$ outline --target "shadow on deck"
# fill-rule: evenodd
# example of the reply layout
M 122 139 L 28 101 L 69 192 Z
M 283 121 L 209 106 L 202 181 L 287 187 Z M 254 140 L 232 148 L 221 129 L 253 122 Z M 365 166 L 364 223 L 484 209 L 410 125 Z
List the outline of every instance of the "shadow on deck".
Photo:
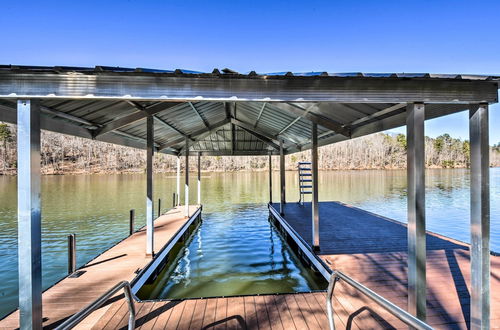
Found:
M 320 251 L 316 254 L 325 261 L 330 268 L 340 270 L 406 310 L 407 303 L 407 225 L 354 207 L 336 202 L 321 202 L 319 207 L 320 221 Z M 470 260 L 469 245 L 428 231 L 426 236 L 427 244 L 427 283 L 428 287 L 427 298 L 427 322 L 436 328 L 445 329 L 468 329 L 470 322 Z M 350 315 L 349 319 L 357 324 L 361 328 L 373 326 L 387 328 L 382 322 L 387 322 L 395 327 L 403 326 L 398 322 L 394 323 L 394 317 L 384 312 L 377 306 L 346 285 L 340 285 L 336 293 L 343 308 L 347 309 Z M 311 220 L 311 202 L 302 206 L 297 203 L 287 203 L 284 208 L 284 218 L 310 246 L 312 241 Z M 500 324 L 500 258 L 491 256 L 491 325 Z M 273 207 L 279 211 L 279 204 L 273 203 Z M 374 315 L 373 311 L 381 314 Z

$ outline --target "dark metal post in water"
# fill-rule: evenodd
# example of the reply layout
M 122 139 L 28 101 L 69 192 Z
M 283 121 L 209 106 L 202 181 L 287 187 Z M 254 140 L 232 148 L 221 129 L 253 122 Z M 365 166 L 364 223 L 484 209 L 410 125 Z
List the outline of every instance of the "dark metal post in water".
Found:
M 76 234 L 72 234 L 68 235 L 68 275 L 73 274 L 76 270 Z
M 318 131 L 316 123 L 312 123 L 312 134 L 311 139 L 312 143 L 311 152 L 311 161 L 312 183 L 312 215 L 313 249 L 319 250 L 320 246 L 319 235 L 319 210 L 318 187 L 319 182 L 318 177 L 318 136 L 317 131 Z
M 135 229 L 134 223 L 135 219 L 135 209 L 131 209 L 129 213 L 129 235 L 132 235 L 134 233 Z
M 162 216 L 161 215 L 161 199 L 158 199 L 158 217 Z
M 173 200 L 172 207 L 174 208 L 176 205 L 176 194 L 174 191 L 173 196 Z
M 481 104 L 472 107 L 470 111 L 470 164 L 471 182 L 470 186 L 471 202 L 471 302 L 471 315 L 470 320 L 471 329 L 490 329 L 490 207 L 489 184 L 489 143 L 488 120 L 488 104 Z
M 269 152 L 269 203 L 272 203 L 272 154 L 273 153 Z
M 425 215 L 425 154 L 424 150 L 425 140 L 424 130 L 425 112 L 424 104 L 420 103 L 409 103 L 407 106 L 407 146 L 408 206 L 408 306 L 408 312 L 425 322 L 426 316 L 426 235 L 425 230 L 426 226 Z
M 286 203 L 285 188 L 285 159 L 283 146 L 283 142 L 284 141 L 280 140 L 280 192 L 281 196 L 280 201 L 280 214 L 284 216 L 284 204 Z
M 38 100 L 17 100 L 17 134 L 18 138 L 17 151 L 18 177 L 18 249 L 19 291 L 20 329 L 42 329 L 42 275 L 41 252 L 41 224 L 40 189 L 40 108 Z

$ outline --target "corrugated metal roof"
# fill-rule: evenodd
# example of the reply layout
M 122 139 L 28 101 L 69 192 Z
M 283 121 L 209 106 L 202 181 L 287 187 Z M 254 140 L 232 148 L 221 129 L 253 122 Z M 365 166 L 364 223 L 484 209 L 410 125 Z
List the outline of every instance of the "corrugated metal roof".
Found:
M 148 73 L 153 74 L 176 75 L 217 76 L 222 75 L 255 77 L 328 77 L 351 78 L 400 78 L 407 79 L 416 78 L 439 79 L 481 80 L 500 80 L 500 74 L 496 75 L 462 74 L 415 73 L 407 73 L 403 72 L 397 73 L 375 73 L 349 72 L 339 73 L 323 71 L 299 72 L 286 71 L 278 72 L 262 72 L 250 71 L 245 73 L 241 73 L 227 68 L 221 70 L 215 69 L 211 72 L 207 72 L 182 69 L 163 69 L 141 68 L 131 68 L 107 66 L 84 67 L 64 66 L 36 66 L 14 65 L 0 65 L 0 71 L 33 72 L 51 72 L 60 73 L 64 72 L 87 73 L 100 73 L 104 72 L 111 73 L 126 73 L 131 74 L 136 73 L 141 74 Z
M 80 98 L 52 97 L 50 93 L 40 100 L 43 119 L 42 128 L 62 133 L 140 148 L 145 147 L 146 135 L 146 116 L 154 115 L 154 138 L 157 149 L 165 153 L 182 154 L 187 140 L 190 151 L 219 155 L 250 155 L 278 153 L 278 144 L 282 141 L 287 154 L 310 148 L 312 122 L 318 123 L 318 137 L 320 146 L 404 125 L 406 101 L 369 101 L 345 102 L 337 101 L 298 103 L 303 101 L 283 101 L 278 98 L 268 102 L 260 100 L 230 99 L 216 100 L 188 98 L 184 101 L 136 99 L 125 95 L 117 99 L 98 98 L 91 95 Z M 93 68 L 77 67 L 49 67 L 0 65 L 0 74 L 5 72 L 15 76 L 19 73 L 57 73 L 74 73 L 85 80 L 86 76 L 107 73 L 111 75 L 138 75 L 138 82 L 146 75 L 194 77 L 233 77 L 237 78 L 288 79 L 292 77 L 341 78 L 370 79 L 408 79 L 496 80 L 492 83 L 484 82 L 451 82 L 450 85 L 465 85 L 464 90 L 458 90 L 457 95 L 463 95 L 475 100 L 477 89 L 481 91 L 484 85 L 498 85 L 499 75 L 468 75 L 413 73 L 365 73 L 289 72 L 257 73 L 253 71 L 243 74 L 227 69 L 204 72 L 188 70 L 161 70 L 142 68 L 128 68 L 97 66 Z M 436 102 L 426 104 L 426 119 L 433 118 L 468 109 L 468 102 L 442 102 L 440 97 Z M 16 123 L 16 98 L 4 96 L 0 100 L 0 120 Z M 300 96 L 303 87 L 325 89 L 314 84 L 293 85 L 286 82 L 270 86 L 276 89 L 283 87 L 290 88 L 282 93 L 293 92 Z M 252 92 L 264 94 L 264 88 L 270 88 L 266 80 Z M 377 80 L 375 84 L 362 82 L 370 93 L 376 93 L 370 88 L 379 84 Z M 189 79 L 181 79 L 186 91 L 191 87 Z M 205 82 L 198 83 L 198 90 L 203 91 Z M 406 83 L 397 81 L 393 85 L 397 87 Z M 12 85 L 4 84 L 9 94 Z M 212 86 L 214 93 L 218 92 L 218 86 Z M 133 76 L 127 82 L 134 84 Z M 231 86 L 239 80 L 229 82 Z M 390 90 L 384 95 L 391 96 Z M 350 86 L 352 81 L 345 83 Z

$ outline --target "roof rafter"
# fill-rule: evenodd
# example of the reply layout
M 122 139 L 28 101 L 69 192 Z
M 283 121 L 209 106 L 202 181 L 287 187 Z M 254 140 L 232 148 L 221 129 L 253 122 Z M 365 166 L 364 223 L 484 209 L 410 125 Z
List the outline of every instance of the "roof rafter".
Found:
M 185 133 L 171 125 L 162 119 L 155 115 L 153 116 L 154 120 L 155 120 L 162 125 L 174 131 L 178 134 L 193 141 L 195 141 L 191 138 Z
M 192 102 L 188 102 L 188 103 L 190 106 L 201 120 L 205 126 L 206 128 L 210 128 L 210 126 L 206 120 L 202 117 L 200 113 L 197 109 L 193 104 Z
M 267 103 L 265 102 L 264 102 L 259 113 L 254 125 L 254 128 L 257 128 L 258 124 L 263 113 L 266 107 Z
M 140 110 L 131 114 L 125 116 L 112 121 L 108 123 L 94 132 L 94 138 L 99 136 L 113 131 L 120 128 L 141 120 L 145 118 L 149 115 L 153 115 L 173 107 L 180 104 L 176 102 L 163 102 L 161 103 L 157 103 L 150 107 L 144 110 Z
M 206 136 L 212 134 L 214 131 L 230 122 L 230 120 L 229 119 L 225 119 L 217 123 L 210 128 L 204 128 L 195 132 L 194 132 L 188 136 L 192 138 L 194 138 L 193 142 L 198 141 L 202 139 Z M 182 138 L 178 138 L 168 142 L 162 145 L 160 145 L 159 149 L 162 150 L 171 147 L 184 141 L 186 140 L 183 136 Z
M 318 107 L 317 103 L 308 109 L 298 104 L 290 103 L 281 103 L 276 105 L 276 107 L 284 111 L 300 116 L 302 116 L 310 121 L 322 126 L 335 132 L 343 135 L 349 138 L 350 134 L 350 130 L 343 125 L 343 124 L 313 112 Z
M 379 117 L 390 113 L 398 110 L 402 108 L 406 107 L 406 103 L 399 103 L 379 111 L 372 114 L 359 119 L 352 122 L 348 125 L 351 126 L 358 125 L 365 122 Z
M 241 128 L 245 128 L 251 131 L 261 135 L 266 138 L 271 140 L 271 141 L 277 145 L 279 145 L 279 140 L 285 140 L 289 142 L 294 146 L 298 146 L 298 144 L 294 141 L 290 140 L 290 139 L 283 136 L 279 136 L 270 134 L 262 131 L 258 129 L 254 129 L 252 124 L 247 123 L 240 120 L 234 118 L 230 121 Z

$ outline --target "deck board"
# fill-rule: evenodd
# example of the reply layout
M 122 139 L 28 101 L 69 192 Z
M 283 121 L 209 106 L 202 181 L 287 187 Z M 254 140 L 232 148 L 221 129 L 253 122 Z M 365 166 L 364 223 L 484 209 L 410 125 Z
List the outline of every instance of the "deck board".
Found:
M 334 202 L 321 202 L 319 206 L 320 222 L 320 250 L 317 254 L 332 269 L 337 269 L 342 271 L 402 308 L 407 309 L 407 228 L 405 224 L 345 204 Z M 466 329 L 470 322 L 470 253 L 468 244 L 434 233 L 428 232 L 426 236 L 427 244 L 427 283 L 428 287 L 427 304 L 428 324 L 441 329 Z M 350 325 L 356 325 L 361 328 L 370 327 L 404 327 L 400 321 L 385 311 L 340 282 L 335 290 L 337 307 L 342 315 L 346 309 L 350 316 L 349 321 Z M 311 226 L 311 206 L 309 202 L 302 206 L 297 203 L 286 203 L 284 209 L 284 218 L 310 246 L 312 237 Z M 500 257 L 491 255 L 491 320 L 500 319 Z M 279 203 L 272 206 L 279 211 Z
M 145 256 L 146 238 L 145 228 L 143 228 L 115 245 L 81 268 L 84 274 L 77 278 L 65 278 L 44 292 L 42 298 L 44 323 L 44 327 L 53 328 L 59 324 L 65 319 L 88 305 L 120 281 L 126 280 L 130 281 L 136 276 L 135 271 L 141 269 L 149 263 L 151 259 Z M 184 208 L 180 207 L 171 210 L 155 220 L 155 251 L 159 251 L 174 235 L 187 220 L 184 216 Z M 98 322 L 107 311 L 116 313 L 118 311 L 112 309 L 113 304 L 110 302 L 82 322 L 82 327 L 90 328 Z M 0 328 L 6 328 L 10 329 L 19 327 L 19 312 L 16 311 L 0 321 Z M 197 211 L 198 206 L 190 206 L 190 215 Z M 100 324 L 102 329 L 107 324 Z M 127 306 L 119 305 L 122 309 Z

